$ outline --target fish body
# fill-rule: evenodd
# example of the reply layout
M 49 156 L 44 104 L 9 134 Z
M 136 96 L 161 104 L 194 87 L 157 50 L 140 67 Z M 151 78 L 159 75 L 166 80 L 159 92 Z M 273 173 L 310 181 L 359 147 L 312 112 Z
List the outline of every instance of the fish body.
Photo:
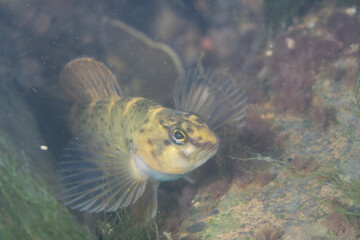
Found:
M 191 156 L 193 151 L 201 147 L 207 156 L 211 157 L 216 153 L 219 142 L 218 138 L 199 117 L 194 114 L 186 113 L 166 108 L 147 99 L 139 97 L 129 97 L 125 98 L 104 100 L 96 101 L 86 105 L 80 104 L 76 104 L 73 108 L 69 121 L 74 133 L 89 133 L 95 136 L 99 136 L 103 135 L 108 136 L 112 139 L 119 139 L 125 143 L 127 150 L 142 160 L 155 171 L 163 174 L 174 175 L 164 179 L 153 174 L 151 175 L 154 179 L 162 181 L 176 179 L 193 170 L 207 160 L 206 158 L 198 159 L 198 156 Z M 187 144 L 175 144 L 171 136 L 175 130 L 181 130 L 186 136 L 186 140 Z
M 202 117 L 191 111 L 183 111 L 166 108 L 148 99 L 137 97 L 125 97 L 121 95 L 120 87 L 109 69 L 104 65 L 90 58 L 78 58 L 67 64 L 61 73 L 60 84 L 66 97 L 74 103 L 68 118 L 69 125 L 75 137 L 64 150 L 59 165 L 59 175 L 64 187 L 63 199 L 66 204 L 75 209 L 92 212 L 111 211 L 134 204 L 143 194 L 147 206 L 151 211 L 151 216 L 155 217 L 157 210 L 157 190 L 159 182 L 174 180 L 182 177 L 200 166 L 216 154 L 219 144 L 219 138 L 204 121 Z M 205 117 L 212 117 L 219 113 L 219 107 L 213 106 Z M 201 88 L 204 84 L 197 81 L 193 83 L 197 86 L 196 96 L 201 95 Z M 205 99 L 200 98 L 199 102 L 209 102 L 209 89 L 206 89 Z M 180 102 L 184 94 L 176 93 Z M 191 87 L 181 88 L 188 94 Z M 225 113 L 230 114 L 228 109 Z

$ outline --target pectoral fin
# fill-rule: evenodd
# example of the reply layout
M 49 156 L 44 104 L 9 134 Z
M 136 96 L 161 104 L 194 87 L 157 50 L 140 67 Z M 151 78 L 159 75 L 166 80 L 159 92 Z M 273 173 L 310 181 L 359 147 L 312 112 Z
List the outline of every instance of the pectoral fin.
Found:
M 193 184 L 196 182 L 194 179 L 187 175 L 186 175 L 183 177 L 188 183 Z
M 122 142 L 116 141 L 105 137 L 81 135 L 70 142 L 63 152 L 58 168 L 59 177 L 64 189 L 60 194 L 61 200 L 70 207 L 82 211 L 96 212 L 103 211 L 114 211 L 119 208 L 126 207 L 135 203 L 143 193 L 145 189 L 147 181 L 147 177 L 142 175 L 136 168 L 134 163 L 132 154 L 127 150 Z

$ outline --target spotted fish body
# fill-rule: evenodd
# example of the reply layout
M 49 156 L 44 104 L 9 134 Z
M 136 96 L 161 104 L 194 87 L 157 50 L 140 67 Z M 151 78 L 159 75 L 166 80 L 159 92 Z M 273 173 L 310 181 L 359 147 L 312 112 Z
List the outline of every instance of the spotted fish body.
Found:
M 111 211 L 134 204 L 144 194 L 146 208 L 151 209 L 151 216 L 155 217 L 157 210 L 157 190 L 159 182 L 178 179 L 200 166 L 216 154 L 219 144 L 219 138 L 202 119 L 217 114 L 228 115 L 226 121 L 231 116 L 235 119 L 243 118 L 244 110 L 237 107 L 232 110 L 229 115 L 229 109 L 223 113 L 215 106 L 202 117 L 193 112 L 175 110 L 163 107 L 147 99 L 138 97 L 123 97 L 120 92 L 120 87 L 109 69 L 102 64 L 90 58 L 78 58 L 67 64 L 62 71 L 60 84 L 66 97 L 74 103 L 69 118 L 69 125 L 74 135 L 74 140 L 70 142 L 63 152 L 59 165 L 59 175 L 64 187 L 62 200 L 72 208 L 92 212 Z M 210 100 L 208 85 L 201 81 L 194 81 L 195 86 L 208 97 L 200 101 L 191 107 L 199 108 L 198 103 L 204 104 Z M 189 93 L 189 87 L 180 88 L 184 93 L 176 92 L 178 102 Z M 199 90 L 195 95 L 199 98 Z
M 120 138 L 125 142 L 127 149 L 137 156 L 141 157 L 145 162 L 155 170 L 162 173 L 181 176 L 185 173 L 189 172 L 203 163 L 200 159 L 184 156 L 185 162 L 181 162 L 181 158 L 176 158 L 174 152 L 179 148 L 184 149 L 188 146 L 179 146 L 171 147 L 173 144 L 169 135 L 170 128 L 183 129 L 187 132 L 187 141 L 189 141 L 189 153 L 192 148 L 209 146 L 210 151 L 215 155 L 218 144 L 218 138 L 206 125 L 198 116 L 166 108 L 147 99 L 137 97 L 135 98 L 123 98 L 116 100 L 102 100 L 85 105 L 74 105 L 70 122 L 75 124 L 72 125 L 73 132 L 85 132 L 97 136 L 101 135 L 110 136 L 115 139 Z M 155 174 L 151 177 L 158 178 Z M 185 151 L 180 153 L 186 155 Z M 168 179 L 157 179 L 163 181 Z M 170 179 L 176 176 L 169 176 Z M 160 160 L 165 158 L 165 162 Z

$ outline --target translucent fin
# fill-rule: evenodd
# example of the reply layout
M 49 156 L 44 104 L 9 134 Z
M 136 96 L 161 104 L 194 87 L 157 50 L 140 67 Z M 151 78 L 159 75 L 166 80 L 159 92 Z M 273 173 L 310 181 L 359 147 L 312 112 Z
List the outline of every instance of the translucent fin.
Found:
M 176 80 L 174 91 L 175 108 L 182 111 L 195 113 L 204 119 L 205 122 L 214 130 L 226 124 L 230 124 L 239 129 L 245 124 L 246 102 L 247 98 L 244 91 L 229 78 L 221 74 L 208 71 L 203 72 L 197 68 L 188 71 L 181 77 Z
M 157 197 L 158 195 L 157 191 L 158 191 L 159 182 L 151 182 L 152 188 L 153 189 L 149 190 L 151 192 L 147 195 L 150 195 L 151 202 L 150 207 L 151 205 L 151 218 L 153 218 L 157 215 L 158 207 L 158 201 Z
M 71 61 L 64 66 L 60 75 L 60 86 L 69 101 L 85 102 L 89 102 L 93 100 L 97 100 L 107 98 L 117 98 L 121 96 L 120 88 L 116 79 L 110 70 L 103 64 L 94 60 L 93 58 L 78 58 Z
M 186 175 L 183 177 L 188 183 L 193 184 L 196 182 L 194 179 L 187 175 Z
M 136 168 L 134 163 L 132 154 L 126 149 L 124 144 L 104 137 L 84 136 L 79 136 L 68 144 L 63 153 L 58 168 L 58 174 L 64 190 L 60 194 L 60 198 L 65 204 L 74 209 L 91 212 L 110 211 L 114 211 L 119 208 L 126 207 L 135 203 L 144 192 L 147 181 L 147 177 L 140 174 Z
M 151 179 L 153 180 L 149 181 L 143 195 L 135 205 L 134 204 L 133 213 L 135 218 L 140 219 L 145 217 L 149 217 L 153 218 L 157 215 L 158 207 L 158 200 L 157 195 L 158 197 L 158 193 L 159 182 L 155 180 Z

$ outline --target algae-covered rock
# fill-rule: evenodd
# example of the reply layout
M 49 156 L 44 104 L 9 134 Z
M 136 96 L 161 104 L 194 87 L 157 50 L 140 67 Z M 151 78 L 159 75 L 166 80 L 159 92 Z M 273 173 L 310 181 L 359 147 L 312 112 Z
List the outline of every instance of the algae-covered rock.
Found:
M 58 202 L 53 193 L 49 190 L 44 181 L 29 168 L 29 155 L 22 149 L 10 142 L 2 130 L 0 133 L 0 239 L 91 239 L 93 238 L 89 232 L 76 223 L 74 218 L 65 207 Z
M 0 60 L 0 171 L 0 239 L 90 239 L 94 238 L 90 232 L 79 225 L 67 209 L 58 202 L 52 189 L 54 181 L 55 171 L 54 157 L 46 149 L 46 144 L 40 134 L 36 120 L 22 98 L 21 91 L 15 90 L 13 78 L 15 65 L 12 61 L 14 57 L 11 45 L 4 34 L 0 31 L 2 46 Z
M 91 233 L 76 223 L 75 219 L 66 208 L 59 203 L 50 187 L 54 182 L 54 157 L 49 153 L 40 149 L 41 145 L 45 143 L 37 129 L 36 121 L 33 116 L 19 96 L 19 92 L 15 91 L 2 71 L 0 75 L 1 76 L 0 93 L 0 107 L 1 111 L 0 116 L 0 239 L 92 239 Z
M 302 22 L 275 38 L 272 56 L 264 57 L 270 66 L 279 66 L 268 70 L 267 81 L 273 87 L 261 93 L 266 97 L 249 105 L 251 120 L 258 116 L 264 123 L 252 121 L 245 126 L 245 133 L 258 139 L 271 139 L 261 148 L 249 147 L 246 156 L 237 156 L 233 153 L 227 153 L 234 161 L 235 171 L 239 171 L 239 166 L 251 165 L 248 169 L 241 168 L 242 174 L 237 174 L 232 182 L 226 184 L 221 189 L 229 189 L 222 192 L 216 186 L 222 179 L 211 179 L 205 184 L 201 184 L 190 205 L 191 209 L 180 225 L 179 230 L 172 235 L 176 239 L 328 239 L 360 239 L 360 193 L 359 176 L 360 160 L 359 153 L 360 145 L 359 138 L 360 128 L 358 88 L 354 89 L 359 74 L 358 67 L 359 37 L 350 44 L 335 36 L 329 39 L 333 27 L 340 31 L 360 32 L 350 24 L 334 25 L 325 29 L 323 24 L 335 18 L 342 23 L 347 18 L 358 25 L 360 21 L 359 16 L 348 16 L 346 13 L 324 7 L 325 16 L 321 11 L 305 17 L 304 23 L 309 19 L 317 19 L 318 24 L 306 26 Z M 244 141 L 234 143 L 233 148 L 248 144 Z M 276 154 L 269 147 L 281 146 L 280 151 Z M 261 130 L 264 126 L 276 133 Z M 277 136 L 283 136 L 282 141 L 278 141 Z M 220 156 L 224 163 L 226 157 Z M 245 136 L 245 140 L 253 139 Z M 202 228 L 194 228 L 200 224 Z M 257 131 L 264 134 L 257 135 Z M 256 133 L 252 134 L 249 128 Z

